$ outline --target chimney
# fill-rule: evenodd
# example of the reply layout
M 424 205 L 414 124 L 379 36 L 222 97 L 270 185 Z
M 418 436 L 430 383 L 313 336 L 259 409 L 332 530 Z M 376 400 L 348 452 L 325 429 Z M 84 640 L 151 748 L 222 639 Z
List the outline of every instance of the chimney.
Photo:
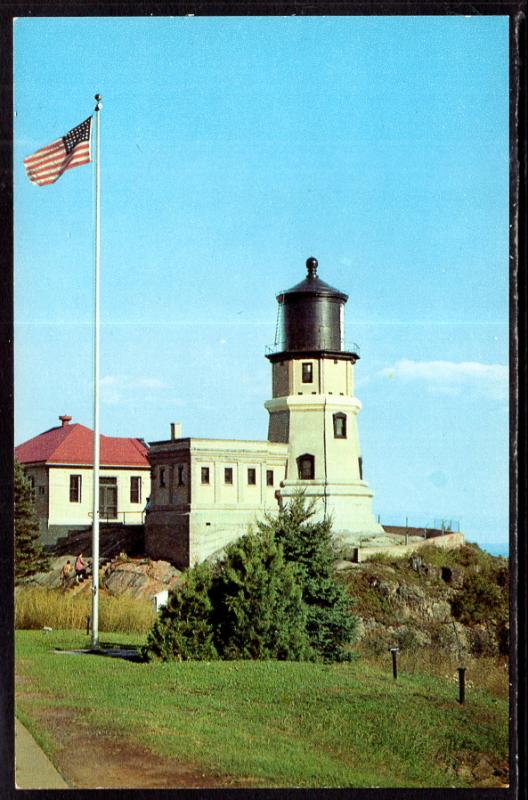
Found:
M 58 417 L 62 424 L 62 427 L 68 426 L 70 422 L 72 418 L 72 417 L 67 415 L 62 415 Z
M 174 423 L 174 422 L 170 424 L 171 436 L 171 441 L 181 438 L 181 427 L 182 429 L 181 423 L 178 422 Z

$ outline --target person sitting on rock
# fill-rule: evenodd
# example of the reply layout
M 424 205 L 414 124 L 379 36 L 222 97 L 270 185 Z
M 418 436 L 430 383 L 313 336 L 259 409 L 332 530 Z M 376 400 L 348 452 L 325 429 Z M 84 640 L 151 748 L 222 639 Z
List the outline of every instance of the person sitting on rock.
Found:
M 82 557 L 82 551 L 77 557 L 75 564 L 75 570 L 77 582 L 81 582 L 87 577 L 86 572 L 86 566 L 87 566 Z
M 64 591 L 66 591 L 70 587 L 72 582 L 73 574 L 72 566 L 70 560 L 67 560 L 63 566 L 61 572 L 61 584 Z

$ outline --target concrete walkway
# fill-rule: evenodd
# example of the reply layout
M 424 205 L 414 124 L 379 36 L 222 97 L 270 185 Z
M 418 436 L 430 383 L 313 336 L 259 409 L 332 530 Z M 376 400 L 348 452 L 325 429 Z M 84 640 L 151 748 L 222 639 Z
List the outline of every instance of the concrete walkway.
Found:
M 21 722 L 15 718 L 15 781 L 17 789 L 66 789 L 70 788 Z

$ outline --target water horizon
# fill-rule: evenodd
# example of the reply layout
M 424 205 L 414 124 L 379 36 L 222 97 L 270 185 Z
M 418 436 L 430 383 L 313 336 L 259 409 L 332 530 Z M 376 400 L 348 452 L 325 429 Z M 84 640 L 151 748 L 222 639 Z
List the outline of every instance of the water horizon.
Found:
M 509 557 L 509 542 L 503 542 L 503 541 L 487 543 L 481 543 L 477 541 L 476 544 L 478 544 L 481 549 L 494 556 Z

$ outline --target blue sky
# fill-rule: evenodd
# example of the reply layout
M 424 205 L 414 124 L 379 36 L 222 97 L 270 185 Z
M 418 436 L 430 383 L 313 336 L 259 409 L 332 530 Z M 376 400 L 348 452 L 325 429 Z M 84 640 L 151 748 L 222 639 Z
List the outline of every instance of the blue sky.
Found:
M 320 277 L 349 294 L 346 310 L 347 338 L 362 347 L 356 371 L 358 397 L 364 405 L 359 420 L 366 479 L 375 492 L 374 509 L 383 521 L 433 522 L 436 518 L 457 519 L 469 538 L 485 543 L 508 539 L 508 17 L 62 18 L 15 21 L 15 437 L 17 444 L 57 424 L 60 413 L 92 426 L 92 354 L 94 215 L 94 166 L 72 170 L 49 188 L 30 185 L 22 166 L 23 158 L 84 120 L 93 111 L 95 92 L 101 92 L 101 271 L 101 431 L 109 435 L 142 436 L 150 441 L 168 437 L 170 421 L 182 421 L 184 436 L 266 439 L 268 415 L 262 405 L 271 395 L 270 367 L 263 353 L 275 337 L 276 294 L 304 278 L 306 257 L 317 256 Z

